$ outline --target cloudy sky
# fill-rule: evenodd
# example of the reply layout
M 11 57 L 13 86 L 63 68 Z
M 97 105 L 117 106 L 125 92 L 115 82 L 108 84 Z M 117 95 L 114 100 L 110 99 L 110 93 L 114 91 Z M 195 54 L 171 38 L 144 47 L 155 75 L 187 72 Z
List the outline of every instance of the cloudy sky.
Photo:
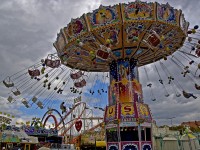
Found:
M 123 1 L 119 0 L 52 0 L 0 0 L 0 76 L 0 82 L 6 77 L 13 74 L 38 62 L 48 54 L 56 52 L 52 44 L 55 40 L 56 36 L 60 29 L 68 24 L 72 18 L 76 18 L 99 7 L 99 5 L 112 5 L 118 3 L 128 2 L 128 0 Z M 173 120 L 173 124 L 178 124 L 184 121 L 200 120 L 200 98 L 194 99 L 186 99 L 182 97 L 176 97 L 172 86 L 168 86 L 167 89 L 171 95 L 167 98 L 164 96 L 163 87 L 158 83 L 158 78 L 155 74 L 155 70 L 154 66 L 147 66 L 146 68 L 149 73 L 149 77 L 151 81 L 147 81 L 145 74 L 144 69 L 140 67 L 141 82 L 143 85 L 145 102 L 150 106 L 152 113 L 158 124 L 171 124 L 171 120 L 166 118 L 176 117 Z M 19 100 L 13 104 L 8 104 L 6 100 L 9 94 L 9 90 L 2 87 L 0 89 L 0 110 L 9 113 L 14 114 L 22 120 L 27 120 L 35 116 L 41 117 L 47 110 L 25 109 Z M 200 0 L 175 0 L 159 0 L 158 2 L 164 3 L 169 2 L 169 4 L 178 9 L 182 9 L 187 21 L 189 21 L 192 27 L 200 22 L 197 18 L 200 13 Z M 186 80 L 179 75 L 178 80 L 180 84 L 179 89 L 184 88 L 198 96 L 200 94 L 194 89 L 192 80 Z M 146 86 L 147 82 L 153 82 L 153 92 L 157 100 L 154 103 L 149 97 L 150 91 Z M 166 62 L 169 69 L 172 74 L 178 74 L 178 70 L 175 65 L 171 65 L 170 62 Z M 193 79 L 197 82 L 199 82 L 197 78 Z M 90 87 L 95 86 L 94 84 L 90 84 Z M 163 71 L 160 72 L 164 76 Z M 100 103 L 99 106 L 103 106 Z

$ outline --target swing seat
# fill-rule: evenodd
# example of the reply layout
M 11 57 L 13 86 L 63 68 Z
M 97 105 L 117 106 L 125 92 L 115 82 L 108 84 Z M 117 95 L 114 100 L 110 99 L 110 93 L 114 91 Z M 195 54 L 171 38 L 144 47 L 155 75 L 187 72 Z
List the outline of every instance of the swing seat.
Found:
M 38 101 L 37 104 L 38 107 L 42 109 L 44 108 L 42 102 L 40 101 Z
M 48 59 L 49 58 L 45 59 L 45 65 L 52 68 L 58 68 L 61 64 L 59 59 L 56 60 Z
M 22 102 L 25 106 L 26 108 L 30 108 L 30 107 L 26 99 L 24 98 L 23 97 Z
M 21 94 L 21 92 L 17 89 L 16 91 L 12 91 L 15 96 L 17 96 Z
M 40 75 L 40 73 L 39 69 L 32 69 L 34 70 L 29 69 L 28 72 L 31 77 L 35 77 Z
M 156 101 L 156 99 L 152 99 L 152 101 Z
M 198 90 L 200 90 L 200 86 L 196 84 L 195 83 L 195 88 Z
M 15 86 L 14 85 L 14 83 L 10 81 L 3 80 L 3 83 L 7 88 Z M 10 80 L 10 79 L 9 78 L 9 80 Z
M 55 68 L 58 68 L 61 64 L 60 59 L 59 61 L 58 59 L 54 61 L 53 64 Z
M 96 56 L 101 59 L 106 60 L 108 59 L 109 55 L 110 54 L 106 51 L 102 50 L 98 50 Z
M 148 46 L 149 47 L 152 49 L 159 45 L 161 41 L 160 38 L 160 36 L 154 31 L 145 39 L 147 40 L 143 40 Z
M 25 105 L 29 104 L 28 103 L 26 99 L 24 99 L 26 98 L 22 99 L 22 103 Z
M 152 83 L 147 84 L 148 87 L 151 87 L 152 85 Z
M 64 103 L 63 101 L 60 105 L 60 106 L 61 111 L 64 107 Z
M 70 76 L 72 79 L 78 79 L 83 75 L 85 75 L 81 72 L 83 71 L 79 71 L 75 73 L 71 73 Z
M 200 57 L 200 49 L 197 49 L 195 52 L 198 57 Z
M 76 88 L 81 88 L 86 85 L 86 82 L 84 78 L 83 80 L 79 82 L 75 82 L 74 85 Z
M 169 94 L 166 94 L 165 97 L 169 97 Z
M 11 104 L 14 100 L 12 96 L 10 96 L 7 98 L 7 99 Z
M 37 97 L 34 96 L 32 99 L 32 101 L 34 104 L 37 100 Z
M 62 110 L 62 114 L 66 112 L 67 111 L 66 106 L 62 106 L 64 107 L 60 110 Z
M 160 37 L 154 30 L 153 33 L 147 37 L 147 42 L 154 47 L 156 47 L 160 42 Z
M 182 92 L 184 97 L 186 98 L 190 98 L 192 96 L 190 94 L 184 91 Z
M 183 96 L 186 98 L 194 97 L 193 98 L 195 99 L 198 98 L 191 93 L 188 93 L 184 91 L 183 92 Z

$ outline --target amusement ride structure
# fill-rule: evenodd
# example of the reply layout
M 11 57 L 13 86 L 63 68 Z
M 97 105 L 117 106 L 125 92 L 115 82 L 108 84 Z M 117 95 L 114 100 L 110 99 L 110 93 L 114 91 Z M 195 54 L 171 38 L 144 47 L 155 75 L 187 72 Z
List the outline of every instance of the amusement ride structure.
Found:
M 152 150 L 152 135 L 151 131 L 153 119 L 148 105 L 144 103 L 142 88 L 139 78 L 139 73 L 138 68 L 144 68 L 144 72 L 149 83 L 146 85 L 150 90 L 151 95 L 150 99 L 156 102 L 156 98 L 146 65 L 152 63 L 155 73 L 159 77 L 158 81 L 162 86 L 162 93 L 164 92 L 166 97 L 169 97 L 170 93 L 167 87 L 171 86 L 177 98 L 182 95 L 186 98 L 192 98 L 197 99 L 196 95 L 186 89 L 172 73 L 165 62 L 170 61 L 175 67 L 179 68 L 180 73 L 179 75 L 185 79 L 190 80 L 196 90 L 200 90 L 200 87 L 196 81 L 199 77 L 198 72 L 200 68 L 200 64 L 197 59 L 200 55 L 200 45 L 198 25 L 190 29 L 189 24 L 185 19 L 181 10 L 175 9 L 168 4 L 151 3 L 137 1 L 126 4 L 119 4 L 112 6 L 102 6 L 90 13 L 84 14 L 79 18 L 73 20 L 65 27 L 61 29 L 54 44 L 58 54 L 51 54 L 44 60 L 30 67 L 27 72 L 26 70 L 6 78 L 3 82 L 6 87 L 13 87 L 7 100 L 11 103 L 17 100 L 23 94 L 22 103 L 28 108 L 36 104 L 37 108 L 49 108 L 41 120 L 45 126 L 48 119 L 51 117 L 55 120 L 55 126 L 59 131 L 61 135 L 72 135 L 77 136 L 89 130 L 93 130 L 105 122 L 107 150 L 143 150 Z M 103 86 L 95 89 L 90 89 L 88 93 L 92 95 L 96 93 L 103 99 L 102 94 L 108 94 L 108 105 L 105 109 L 100 107 L 95 106 L 94 108 L 104 111 L 104 122 L 101 117 L 95 117 L 92 111 L 85 102 L 81 102 L 75 103 L 71 109 L 67 112 L 63 102 L 60 106 L 65 116 L 60 114 L 57 110 L 53 108 L 60 96 L 64 94 L 66 87 L 72 93 L 79 96 L 83 94 L 83 88 L 87 87 L 88 80 L 91 80 L 91 74 L 96 74 L 93 78 L 94 84 L 100 80 Z M 57 121 L 53 113 L 57 113 L 61 121 Z M 70 79 L 73 79 L 73 85 L 69 86 Z M 46 98 L 41 98 L 44 93 L 48 93 Z M 108 78 L 109 81 L 108 89 L 105 88 Z M 66 66 L 72 69 L 66 69 L 65 66 Z M 164 73 L 165 77 L 160 74 Z M 25 77 L 28 73 L 29 77 Z M 103 76 L 101 80 L 99 76 Z M 64 95 L 65 99 L 68 96 Z M 163 79 L 166 78 L 167 82 Z
M 71 136 L 75 137 L 80 136 L 80 132 L 81 133 L 83 134 L 84 133 L 91 130 L 96 128 L 103 124 L 103 117 L 94 117 L 93 114 L 93 110 L 88 108 L 86 108 L 86 104 L 85 102 L 81 102 L 77 104 L 68 112 L 66 112 L 64 116 L 61 115 L 58 110 L 54 109 L 49 109 L 43 116 L 41 121 L 44 128 L 47 124 L 47 122 L 51 116 L 53 119 L 55 123 L 54 128 L 58 130 L 60 136 L 68 136 L 68 138 L 71 138 Z M 56 117 L 57 114 L 59 117 Z M 71 140 L 73 139 L 69 139 L 67 140 Z M 55 112 L 55 116 L 54 114 Z

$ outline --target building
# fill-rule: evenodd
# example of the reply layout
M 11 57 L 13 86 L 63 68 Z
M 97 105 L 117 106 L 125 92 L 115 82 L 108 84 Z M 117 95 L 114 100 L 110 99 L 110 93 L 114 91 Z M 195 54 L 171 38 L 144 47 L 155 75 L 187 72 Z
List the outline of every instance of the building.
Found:
M 200 121 L 190 121 L 188 122 L 184 122 L 180 124 L 183 126 L 187 126 L 191 128 L 192 130 L 192 128 L 195 129 L 200 129 Z

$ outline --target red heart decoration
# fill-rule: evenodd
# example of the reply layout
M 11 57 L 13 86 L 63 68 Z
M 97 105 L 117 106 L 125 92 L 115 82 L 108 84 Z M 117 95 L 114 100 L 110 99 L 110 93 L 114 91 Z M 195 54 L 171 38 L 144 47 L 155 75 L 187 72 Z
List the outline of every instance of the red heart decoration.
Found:
M 81 130 L 82 126 L 82 122 L 83 121 L 79 120 L 75 122 L 75 127 L 78 132 Z

